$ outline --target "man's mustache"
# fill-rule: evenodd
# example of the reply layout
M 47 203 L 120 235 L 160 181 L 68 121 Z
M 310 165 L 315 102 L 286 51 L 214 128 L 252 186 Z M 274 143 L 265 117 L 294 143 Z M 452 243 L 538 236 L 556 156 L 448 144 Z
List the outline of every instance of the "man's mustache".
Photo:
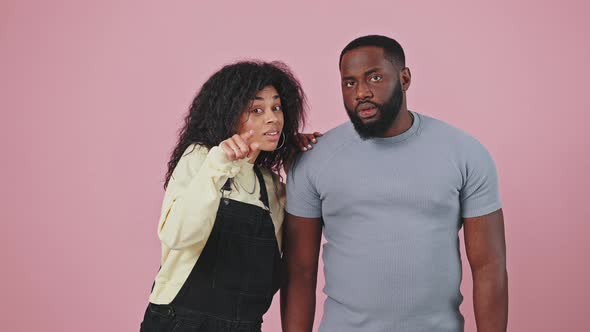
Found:
M 362 105 L 365 104 L 369 104 L 375 107 L 376 108 L 380 108 L 379 105 L 376 104 L 371 102 L 365 101 L 363 102 L 359 102 L 355 108 L 355 112 L 358 112 L 358 108 Z

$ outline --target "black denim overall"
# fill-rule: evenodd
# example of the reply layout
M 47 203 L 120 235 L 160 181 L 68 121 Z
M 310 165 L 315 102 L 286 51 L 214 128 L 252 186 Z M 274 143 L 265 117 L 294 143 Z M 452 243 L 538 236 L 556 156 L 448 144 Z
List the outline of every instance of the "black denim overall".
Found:
M 261 330 L 262 316 L 269 308 L 273 297 L 280 285 L 280 270 L 281 258 L 269 209 L 268 193 L 260 170 L 254 165 L 254 170 L 260 186 L 260 199 L 264 204 L 265 208 L 222 197 L 212 231 L 202 252 L 188 278 L 174 300 L 168 305 L 149 304 L 141 328 L 141 332 L 188 331 L 194 332 L 217 331 L 233 331 L 248 332 Z M 224 185 L 225 190 L 231 190 L 231 180 Z

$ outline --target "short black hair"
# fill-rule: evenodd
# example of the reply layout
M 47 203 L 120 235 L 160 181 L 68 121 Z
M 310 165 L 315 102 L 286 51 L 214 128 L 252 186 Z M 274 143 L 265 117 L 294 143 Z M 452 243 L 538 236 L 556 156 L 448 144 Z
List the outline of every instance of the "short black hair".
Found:
M 374 46 L 382 48 L 388 60 L 394 65 L 398 65 L 405 68 L 405 54 L 401 45 L 395 40 L 386 36 L 376 35 L 369 35 L 357 38 L 350 42 L 341 52 L 339 62 L 339 68 L 341 65 L 342 59 L 345 53 L 351 50 L 367 46 Z

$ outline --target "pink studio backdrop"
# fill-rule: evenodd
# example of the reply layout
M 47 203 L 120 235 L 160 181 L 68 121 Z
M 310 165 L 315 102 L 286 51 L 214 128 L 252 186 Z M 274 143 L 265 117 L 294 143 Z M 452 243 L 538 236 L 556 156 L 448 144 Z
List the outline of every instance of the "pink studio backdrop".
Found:
M 309 129 L 325 131 L 347 119 L 341 101 L 337 61 L 341 48 L 356 36 L 374 33 L 391 35 L 404 45 L 414 80 L 409 94 L 409 108 L 451 123 L 473 134 L 490 149 L 498 165 L 506 218 L 510 283 L 510 331 L 586 331 L 590 295 L 588 255 L 590 164 L 588 144 L 590 55 L 586 1 L 496 1 L 481 5 L 471 1 L 300 1 L 293 5 L 277 1 L 226 2 L 172 1 L 5 1 L 0 2 L 0 94 L 2 158 L 1 217 L 0 330 L 5 331 L 137 331 L 161 254 L 155 230 L 163 194 L 162 181 L 167 159 L 188 104 L 204 80 L 221 65 L 242 58 L 281 59 L 290 65 L 303 83 L 311 105 Z M 463 291 L 467 331 L 475 331 L 469 267 L 465 261 Z M 265 319 L 264 332 L 281 330 L 277 300 Z M 322 315 L 323 278 L 320 274 L 316 323 Z

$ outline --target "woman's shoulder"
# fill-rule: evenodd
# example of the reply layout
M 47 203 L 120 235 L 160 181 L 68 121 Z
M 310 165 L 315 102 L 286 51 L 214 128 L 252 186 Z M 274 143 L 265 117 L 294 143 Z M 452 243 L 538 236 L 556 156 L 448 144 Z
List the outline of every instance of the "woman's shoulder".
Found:
M 207 157 L 207 155 L 209 150 L 206 146 L 198 144 L 191 144 L 186 148 L 176 166 L 173 173 L 173 178 L 177 180 L 180 178 L 189 178 L 194 175 L 195 171 L 199 169 Z
M 269 200 L 271 205 L 271 209 L 279 209 L 279 210 L 274 211 L 278 213 L 280 209 L 285 208 L 284 207 L 286 195 L 286 186 L 281 177 L 276 173 L 271 170 L 265 168 L 261 168 L 268 194 Z
M 266 168 L 260 167 L 260 169 L 266 182 L 273 185 L 274 186 L 278 189 L 280 190 L 284 188 L 285 187 L 285 183 L 283 181 L 283 177 L 273 171 Z
M 185 150 L 182 156 L 183 158 L 186 157 L 199 157 L 206 156 L 209 151 L 208 147 L 204 145 L 196 143 L 191 143 Z
M 270 179 L 272 179 L 278 181 L 280 180 L 280 176 L 278 174 L 271 170 L 265 167 L 262 167 L 258 166 L 258 168 L 261 172 L 264 177 Z

